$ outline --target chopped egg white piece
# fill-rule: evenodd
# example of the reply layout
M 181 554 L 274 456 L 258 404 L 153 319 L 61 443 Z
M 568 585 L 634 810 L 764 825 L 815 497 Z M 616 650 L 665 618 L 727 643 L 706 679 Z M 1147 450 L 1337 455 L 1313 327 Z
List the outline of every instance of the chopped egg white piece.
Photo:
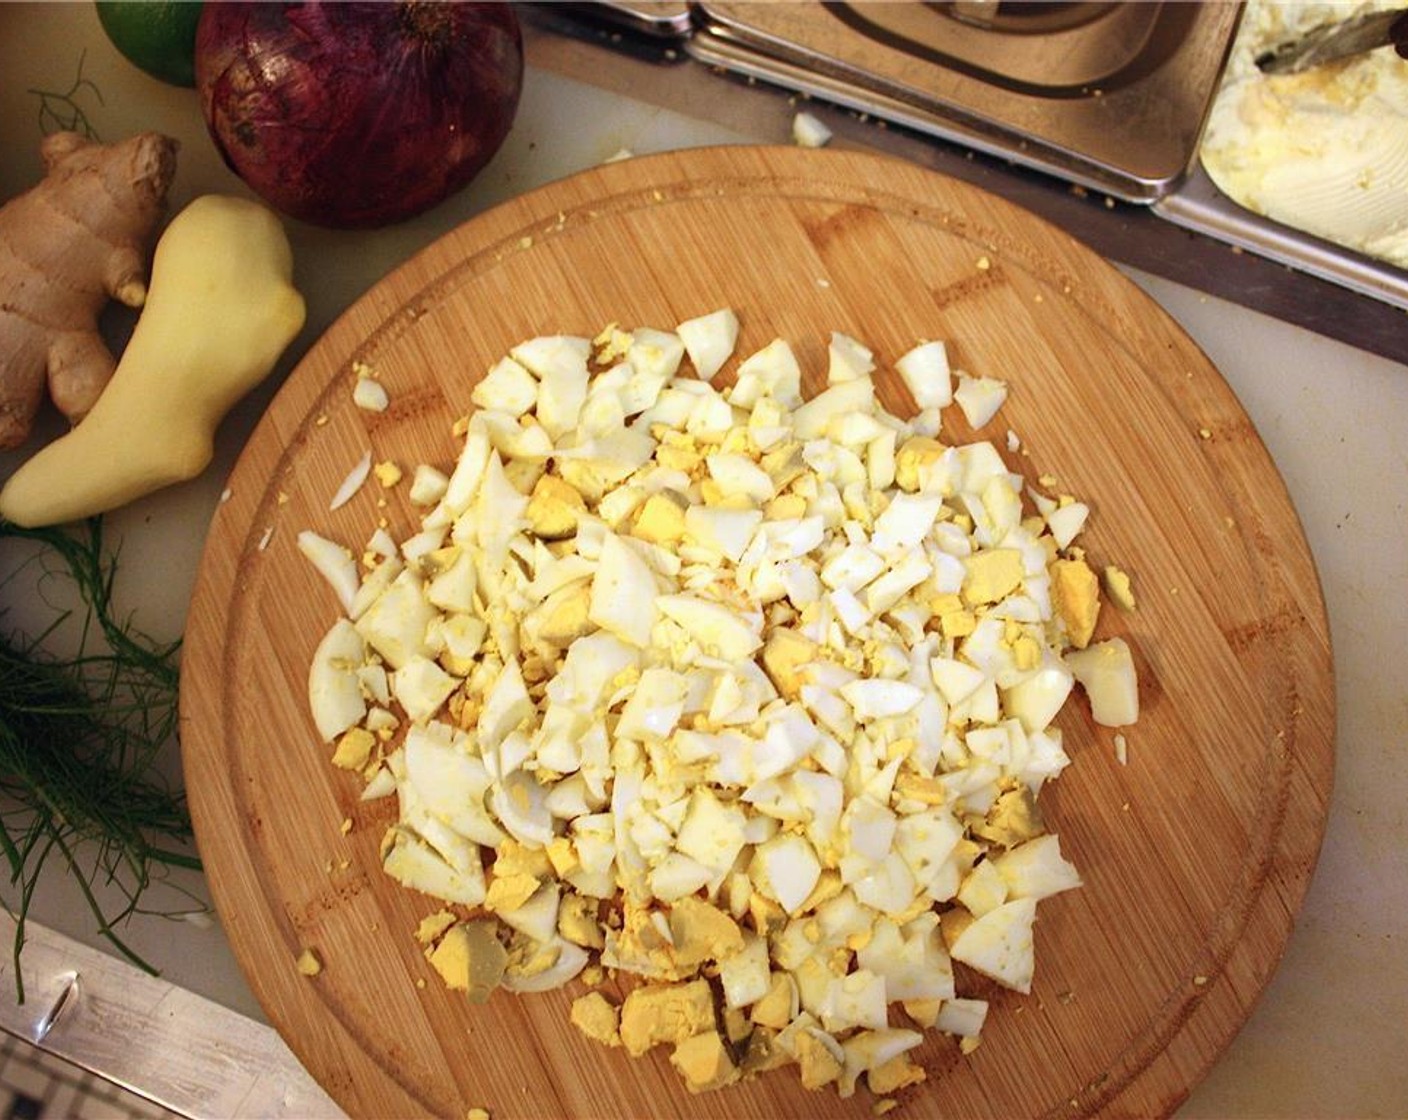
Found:
M 1033 925 L 1036 915 L 1036 900 L 1021 899 L 999 905 L 971 922 L 955 941 L 951 949 L 952 957 L 1010 988 L 1025 993 L 1030 992 L 1035 967 Z
M 433 507 L 444 497 L 448 484 L 448 477 L 440 470 L 427 464 L 419 464 L 413 474 L 409 496 L 413 504 L 424 507 Z
M 936 340 L 919 344 L 899 358 L 895 364 L 895 369 L 910 392 L 920 410 L 947 407 L 953 400 L 952 373 L 944 342 Z
M 362 486 L 372 471 L 372 453 L 367 450 L 351 469 L 340 484 L 329 504 L 329 510 L 337 510 L 347 503 Z
M 417 466 L 408 495 L 422 522 L 400 541 L 379 527 L 357 567 L 349 550 L 309 530 L 297 543 L 333 588 L 342 611 L 316 648 L 309 670 L 309 709 L 336 768 L 363 776 L 363 800 L 396 797 L 397 817 L 381 843 L 383 870 L 403 885 L 462 908 L 428 918 L 416 935 L 448 986 L 482 1000 L 495 988 L 536 993 L 606 969 L 635 978 L 619 1009 L 596 993 L 574 1003 L 573 1020 L 590 1036 L 638 1055 L 662 1043 L 691 1091 L 712 1090 L 793 1063 L 805 1087 L 888 1092 L 925 1076 L 907 1055 L 923 1038 L 891 1012 L 976 1045 L 989 1005 L 961 995 L 954 960 L 1022 993 L 1032 989 L 1037 903 L 1082 883 L 1037 809 L 1039 791 L 1069 764 L 1055 720 L 1078 682 L 1097 722 L 1124 726 L 1138 715 L 1133 657 L 1121 638 L 1095 642 L 1100 582 L 1075 546 L 1090 508 L 1027 488 L 992 442 L 945 445 L 941 411 L 956 402 L 974 428 L 989 422 L 1008 394 L 1004 381 L 952 372 L 944 342 L 921 342 L 891 364 L 921 411 L 908 421 L 882 407 L 875 386 L 887 360 L 852 335 L 830 334 L 824 390 L 805 400 L 799 354 L 781 337 L 735 360 L 741 322 L 726 308 L 663 330 L 610 325 L 591 338 L 563 333 L 525 340 L 486 368 L 455 462 Z M 711 384 L 733 362 L 732 386 Z
M 825 146 L 833 136 L 832 130 L 811 113 L 800 111 L 793 116 L 792 133 L 794 141 L 797 145 L 806 148 L 819 148 Z
M 953 396 L 971 427 L 975 429 L 981 428 L 993 419 L 1006 399 L 1008 385 L 999 379 L 988 377 L 976 377 L 960 374 Z
M 829 362 L 827 376 L 828 385 L 869 376 L 875 367 L 873 352 L 861 342 L 840 332 L 832 332 L 828 353 Z
M 358 376 L 355 382 L 353 392 L 353 399 L 356 406 L 362 410 L 377 413 L 386 411 L 390 403 L 389 394 L 379 380 L 369 376 Z
M 330 741 L 362 720 L 367 711 L 357 671 L 365 659 L 365 645 L 361 636 L 350 622 L 340 618 L 318 644 L 310 666 L 309 687 L 310 706 L 319 735 L 326 741 Z
M 1045 515 L 1046 523 L 1058 547 L 1063 550 L 1069 547 L 1084 527 L 1089 514 L 1089 507 L 1084 503 L 1072 501 L 1057 506 Z
M 722 309 L 715 312 L 679 323 L 675 331 L 686 350 L 699 378 L 708 381 L 723 367 L 733 352 L 740 328 L 739 320 L 731 309 Z
M 358 575 L 355 562 L 349 550 L 310 530 L 303 530 L 298 534 L 297 543 L 299 550 L 325 579 L 333 590 L 345 611 L 351 611 L 358 588 Z
M 1077 681 L 1081 684 L 1089 699 L 1094 721 L 1105 726 L 1124 727 L 1137 721 L 1139 711 L 1137 677 L 1130 648 L 1124 640 L 1116 637 L 1068 654 L 1067 661 Z

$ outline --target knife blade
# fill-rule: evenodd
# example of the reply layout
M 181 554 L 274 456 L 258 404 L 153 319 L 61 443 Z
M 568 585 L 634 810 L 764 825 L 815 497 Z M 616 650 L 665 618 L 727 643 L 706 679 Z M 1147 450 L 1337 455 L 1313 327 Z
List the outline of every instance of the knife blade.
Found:
M 1366 13 L 1340 22 L 1323 25 L 1278 45 L 1260 54 L 1255 61 L 1261 71 L 1268 74 L 1287 74 L 1298 73 L 1319 65 L 1390 45 L 1408 42 L 1408 9 L 1398 8 Z
M 308 1074 L 274 1028 L 165 980 L 148 975 L 127 962 L 32 921 L 28 920 L 22 968 L 26 1001 L 19 1004 L 17 979 L 10 967 L 0 967 L 0 1029 L 182 1116 L 224 1120 L 255 1116 L 272 1120 L 336 1120 L 346 1115 Z M 14 935 L 14 919 L 0 907 L 0 943 L 9 944 Z

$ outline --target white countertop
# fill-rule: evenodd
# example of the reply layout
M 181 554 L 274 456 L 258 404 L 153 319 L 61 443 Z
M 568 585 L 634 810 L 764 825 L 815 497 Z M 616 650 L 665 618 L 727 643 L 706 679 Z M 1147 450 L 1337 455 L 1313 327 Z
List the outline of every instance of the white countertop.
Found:
M 1403 1061 L 1403 1018 L 1408 1009 L 1408 871 L 1408 750 L 1408 368 L 1142 272 L 1127 270 L 1202 346 L 1238 394 L 1286 481 L 1316 560 L 1330 619 L 1336 660 L 1338 719 L 1336 783 L 1323 853 L 1285 958 L 1247 1025 L 1182 1110 L 1185 1116 L 1408 1116 L 1408 1062 Z M 516 126 L 504 150 L 467 191 L 432 213 L 393 230 L 348 236 L 290 224 L 300 285 L 310 300 L 310 323 L 293 349 L 299 354 L 353 298 L 416 248 L 470 215 L 525 189 L 602 161 L 624 146 L 638 153 L 706 143 L 788 142 L 793 108 L 782 93 L 750 91 L 746 113 L 725 98 L 696 107 L 708 120 L 645 103 L 553 72 L 557 49 L 538 56 L 530 36 L 530 69 Z M 83 73 L 104 95 L 84 103 L 105 140 L 147 127 L 167 132 L 183 142 L 173 207 L 204 191 L 242 191 L 208 146 L 193 94 L 146 80 L 110 50 L 88 4 L 0 7 L 0 198 L 26 188 L 37 176 L 38 104 L 30 89 L 68 88 L 84 51 Z M 272 381 L 239 405 L 221 430 L 216 464 L 203 478 L 110 516 L 107 530 L 122 549 L 121 606 L 155 637 L 179 634 L 208 520 L 228 469 L 274 389 Z M 260 1016 L 218 927 L 141 918 L 123 933 L 173 981 L 239 1011 Z M 46 924 L 90 945 L 99 943 L 71 888 L 52 881 L 33 911 Z M 43 618 L 45 608 L 12 582 L 0 586 L 0 608 L 10 628 Z M 0 455 L 0 477 L 19 460 Z

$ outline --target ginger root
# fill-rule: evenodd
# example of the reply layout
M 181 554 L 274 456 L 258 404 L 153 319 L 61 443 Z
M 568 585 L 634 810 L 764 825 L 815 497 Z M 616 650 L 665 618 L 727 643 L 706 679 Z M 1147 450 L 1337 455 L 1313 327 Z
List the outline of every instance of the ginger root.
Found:
M 100 145 L 70 131 L 47 136 L 40 149 L 46 169 L 45 180 L 0 208 L 0 449 L 18 446 L 27 438 L 47 384 L 52 401 L 67 418 L 77 423 L 89 411 L 112 375 L 116 363 L 98 331 L 98 316 L 111 297 L 136 309 L 146 299 L 145 266 L 175 171 L 176 141 L 155 133 L 143 133 L 115 145 Z
M 269 373 L 305 321 L 305 301 L 292 284 L 292 251 L 279 220 L 262 205 L 240 198 L 206 194 L 192 202 L 174 218 L 157 243 L 146 304 L 107 388 L 84 421 L 25 461 L 0 491 L 0 516 L 25 527 L 56 524 L 115 509 L 166 485 L 196 477 L 211 462 L 215 427 L 233 404 Z

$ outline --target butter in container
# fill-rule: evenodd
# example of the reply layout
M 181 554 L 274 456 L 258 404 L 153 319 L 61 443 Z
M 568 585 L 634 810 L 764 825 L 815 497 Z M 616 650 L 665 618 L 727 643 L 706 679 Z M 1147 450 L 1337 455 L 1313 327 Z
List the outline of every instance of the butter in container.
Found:
M 1325 24 L 1367 11 L 1394 8 L 1399 0 L 1372 0 L 1356 3 L 1295 3 L 1249 0 L 1224 77 L 1211 112 L 1201 150 L 1202 166 L 1221 192 L 1243 208 L 1281 224 L 1399 267 L 1408 269 L 1408 63 L 1389 47 L 1295 73 L 1267 75 L 1256 66 L 1257 57 L 1271 47 Z

